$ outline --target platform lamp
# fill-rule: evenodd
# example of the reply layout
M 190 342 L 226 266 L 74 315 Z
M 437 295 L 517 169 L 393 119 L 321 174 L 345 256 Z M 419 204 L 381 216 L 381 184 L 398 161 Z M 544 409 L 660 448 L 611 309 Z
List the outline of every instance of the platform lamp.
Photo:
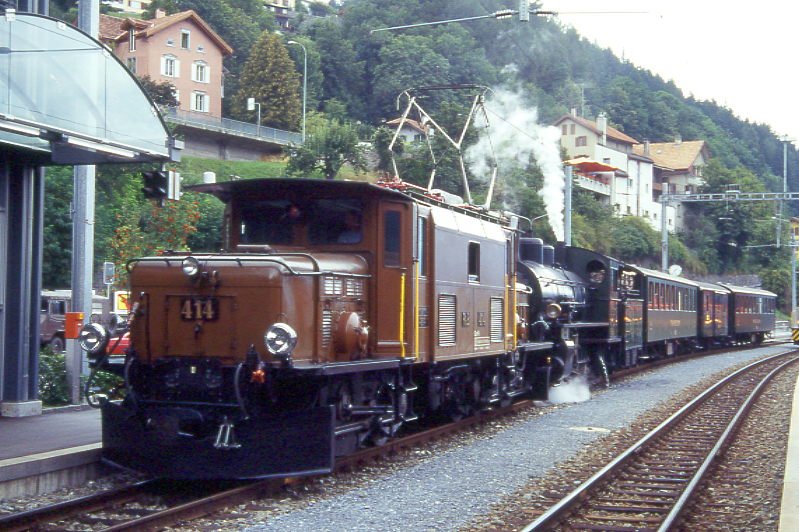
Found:
M 255 98 L 251 97 L 247 99 L 247 110 L 250 111 L 256 110 L 257 105 L 257 123 L 256 136 L 260 136 L 261 112 L 261 104 L 255 101 Z

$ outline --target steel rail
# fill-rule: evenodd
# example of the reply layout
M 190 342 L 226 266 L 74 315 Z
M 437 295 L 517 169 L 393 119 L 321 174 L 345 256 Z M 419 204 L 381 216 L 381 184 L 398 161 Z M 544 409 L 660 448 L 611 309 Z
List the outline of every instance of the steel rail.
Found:
M 644 448 L 651 444 L 693 412 L 715 393 L 744 373 L 778 358 L 796 354 L 798 350 L 790 350 L 752 363 L 723 378 L 704 391 L 624 451 L 609 463 L 576 488 L 534 521 L 525 527 L 521 532 L 531 532 L 537 530 L 548 530 L 564 518 L 583 501 L 589 499 L 589 493 L 598 487 L 639 455 Z M 682 512 L 686 502 L 690 497 L 679 497 L 681 508 L 670 512 L 670 523 Z M 736 426 L 740 423 L 743 415 L 739 410 L 730 423 Z M 718 441 L 707 457 L 712 461 L 720 448 Z M 702 477 L 696 477 L 690 481 L 692 492 Z M 733 434 L 729 425 L 722 435 L 726 438 Z M 756 397 L 753 391 L 747 400 L 747 404 Z M 781 368 L 799 359 L 795 358 L 779 367 Z M 706 472 L 707 468 L 703 462 L 702 473 Z M 772 371 L 768 374 L 770 378 L 776 372 Z M 763 384 L 758 386 L 759 390 Z
M 40 529 L 43 524 L 74 516 L 80 513 L 96 511 L 114 504 L 126 502 L 135 499 L 148 489 L 155 485 L 156 481 L 149 480 L 118 488 L 109 490 L 71 500 L 61 502 L 22 512 L 0 517 L 0 530 L 7 532 L 15 532 Z

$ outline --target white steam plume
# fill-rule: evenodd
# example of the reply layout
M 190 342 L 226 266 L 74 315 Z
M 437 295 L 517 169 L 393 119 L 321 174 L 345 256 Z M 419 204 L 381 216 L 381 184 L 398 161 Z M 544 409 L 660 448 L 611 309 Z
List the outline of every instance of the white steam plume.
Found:
M 489 126 L 485 134 L 481 134 L 477 143 L 466 150 L 465 157 L 474 175 L 487 177 L 491 175 L 492 152 L 500 169 L 509 167 L 509 162 L 514 162 L 523 168 L 527 165 L 532 154 L 542 172 L 544 177 L 544 185 L 538 193 L 543 198 L 549 223 L 558 241 L 564 240 L 564 228 L 563 221 L 565 177 L 560 156 L 559 143 L 560 133 L 556 127 L 538 124 L 538 113 L 536 108 L 528 106 L 520 95 L 501 88 L 490 95 L 485 104 L 488 116 Z

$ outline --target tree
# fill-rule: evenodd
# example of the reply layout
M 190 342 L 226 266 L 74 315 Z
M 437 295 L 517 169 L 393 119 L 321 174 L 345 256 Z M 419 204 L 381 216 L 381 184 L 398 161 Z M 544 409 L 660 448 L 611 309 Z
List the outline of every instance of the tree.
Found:
M 234 97 L 231 106 L 233 116 L 242 120 L 255 121 L 255 111 L 247 111 L 246 104 L 248 98 L 255 98 L 256 102 L 261 104 L 261 123 L 278 128 L 298 130 L 301 116 L 301 105 L 299 76 L 285 46 L 279 36 L 265 31 L 252 49 L 250 56 L 243 69 L 239 91 Z
M 169 81 L 158 82 L 153 80 L 148 76 L 138 78 L 144 90 L 156 104 L 168 107 L 177 107 L 179 103 L 176 96 L 176 89 Z
M 306 141 L 303 146 L 294 146 L 288 149 L 289 161 L 287 170 L 290 175 L 306 175 L 312 172 L 320 171 L 325 179 L 333 180 L 344 164 L 350 164 L 357 172 L 365 170 L 366 166 L 362 148 L 360 147 L 356 128 L 351 124 L 329 119 L 314 113 L 309 119 Z
M 162 253 L 166 250 L 188 250 L 188 237 L 197 231 L 197 223 L 200 217 L 199 204 L 190 192 L 179 201 L 166 201 L 162 208 L 149 201 L 140 215 L 127 214 L 118 216 L 119 224 L 110 243 L 110 259 L 117 264 L 124 265 L 133 258 Z M 123 286 L 127 285 L 127 272 L 125 268 L 117 268 L 117 285 Z

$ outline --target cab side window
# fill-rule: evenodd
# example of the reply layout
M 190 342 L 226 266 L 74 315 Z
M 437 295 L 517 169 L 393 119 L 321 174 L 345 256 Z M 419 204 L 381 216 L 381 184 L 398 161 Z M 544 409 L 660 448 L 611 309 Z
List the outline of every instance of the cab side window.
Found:
M 386 211 L 384 214 L 384 233 L 383 237 L 384 247 L 384 266 L 391 267 L 396 267 L 400 266 L 401 237 L 401 213 L 398 211 Z

